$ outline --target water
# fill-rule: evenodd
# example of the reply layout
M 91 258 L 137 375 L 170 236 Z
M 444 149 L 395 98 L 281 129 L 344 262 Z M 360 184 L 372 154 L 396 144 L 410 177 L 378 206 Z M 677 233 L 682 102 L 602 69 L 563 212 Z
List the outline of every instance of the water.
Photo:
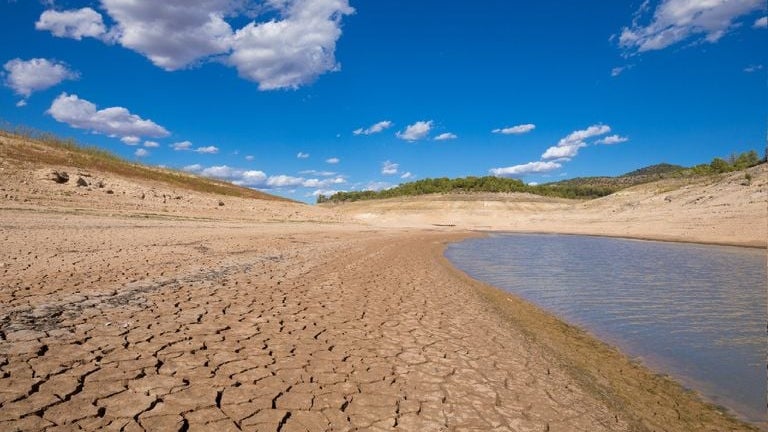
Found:
M 768 304 L 766 289 L 766 251 L 757 249 L 657 242 L 582 236 L 515 234 L 500 234 L 450 245 L 445 254 L 455 265 L 473 277 L 513 293 L 554 313 L 565 321 L 578 325 L 656 370 L 670 375 L 686 386 L 698 391 L 712 402 L 727 407 L 745 420 L 766 426 L 766 324 Z

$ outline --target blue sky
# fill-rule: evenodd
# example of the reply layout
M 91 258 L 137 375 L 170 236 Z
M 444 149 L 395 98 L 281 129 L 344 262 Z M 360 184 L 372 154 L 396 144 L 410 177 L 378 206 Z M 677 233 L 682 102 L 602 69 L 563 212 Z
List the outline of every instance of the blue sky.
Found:
M 579 176 L 619 174 L 660 161 L 689 165 L 766 145 L 766 3 L 758 0 L 699 0 L 539 2 L 480 1 L 471 4 L 431 0 L 402 2 L 339 0 L 188 0 L 0 1 L 2 88 L 0 92 L 0 119 L 14 125 L 26 125 L 110 150 L 126 158 L 213 176 L 310 203 L 318 193 L 388 187 L 410 179 L 495 174 L 540 183 Z

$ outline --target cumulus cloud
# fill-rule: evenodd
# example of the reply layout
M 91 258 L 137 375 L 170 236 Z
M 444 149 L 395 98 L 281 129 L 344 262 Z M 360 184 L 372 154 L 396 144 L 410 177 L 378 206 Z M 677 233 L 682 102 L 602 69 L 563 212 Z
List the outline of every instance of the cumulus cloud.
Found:
M 628 137 L 624 137 L 615 134 L 596 141 L 597 144 L 604 144 L 609 145 L 623 143 L 628 141 L 629 139 Z
M 536 128 L 535 124 L 523 124 L 509 127 L 493 129 L 492 133 L 509 135 L 510 134 L 524 134 L 532 131 Z
M 197 0 L 191 7 L 188 0 L 167 0 L 160 2 L 148 0 L 101 0 L 101 6 L 115 24 L 110 30 L 105 27 L 103 15 L 90 8 L 64 11 L 46 10 L 41 16 L 35 28 L 51 31 L 55 36 L 75 38 L 92 37 L 107 41 L 113 41 L 146 57 L 158 67 L 170 71 L 191 67 L 213 59 L 236 68 L 240 77 L 257 82 L 260 90 L 294 88 L 309 83 L 322 74 L 340 69 L 335 57 L 336 43 L 342 34 L 341 19 L 355 11 L 346 0 L 268 0 L 259 6 L 249 7 L 243 0 Z M 252 21 L 235 30 L 228 20 L 233 22 Z M 264 18 L 258 22 L 252 19 L 257 17 Z
M 401 139 L 408 141 L 417 141 L 426 138 L 429 134 L 431 130 L 433 125 L 433 121 L 418 121 L 414 124 L 408 125 L 404 131 L 400 131 L 396 133 L 396 136 Z
M 139 148 L 135 150 L 134 155 L 137 157 L 144 157 L 149 155 L 149 153 L 146 149 L 142 148 Z
M 764 28 L 768 28 L 768 16 L 764 16 L 760 18 L 759 18 L 754 22 L 753 27 L 754 28 L 760 29 Z
M 611 129 L 608 125 L 591 125 L 586 129 L 574 131 L 567 136 L 559 140 L 558 144 L 549 148 L 542 154 L 541 158 L 545 160 L 550 159 L 574 158 L 578 153 L 579 149 L 587 146 L 586 140 L 592 138 L 609 133 Z
M 150 120 L 146 120 L 132 113 L 128 109 L 121 107 L 111 107 L 98 110 L 95 104 L 84 99 L 80 99 L 77 95 L 70 95 L 63 93 L 53 101 L 51 106 L 47 111 L 54 119 L 75 128 L 88 130 L 95 133 L 100 133 L 115 137 L 145 137 L 160 138 L 171 135 L 166 129 Z
M 299 174 L 308 175 L 312 175 L 325 177 L 332 176 L 336 175 L 338 173 L 331 171 L 309 170 L 304 170 L 299 172 Z
M 156 148 L 160 146 L 160 144 L 154 141 L 145 141 L 143 144 L 144 147 L 149 148 Z
M 297 153 L 296 157 L 300 159 L 305 159 L 309 158 L 310 155 L 308 153 L 300 152 L 298 153 Z
M 9 61 L 4 64 L 5 74 L 5 85 L 10 88 L 19 95 L 27 98 L 34 92 L 46 89 L 54 86 L 65 80 L 77 79 L 79 74 L 69 69 L 66 64 L 54 60 L 50 60 L 43 58 L 34 58 L 26 61 L 16 58 Z
M 410 172 L 405 172 L 399 177 L 402 179 L 409 179 L 415 177 L 413 176 L 415 175 Z
M 343 190 L 327 189 L 317 189 L 311 193 L 311 195 L 316 197 L 322 195 L 328 197 L 329 197 L 339 192 L 343 192 Z
M 193 144 L 189 141 L 180 141 L 182 142 L 178 142 L 171 144 L 171 148 L 176 151 L 192 150 L 191 149 Z
M 458 136 L 452 133 L 442 133 L 434 138 L 434 140 L 439 141 L 451 140 L 459 138 L 458 137 Z
M 304 179 L 299 177 L 295 177 L 284 175 L 276 175 L 268 178 L 267 182 L 267 186 L 279 188 L 284 187 L 293 187 L 301 185 L 304 181 Z
M 329 164 L 338 164 L 340 161 L 340 159 L 336 157 L 331 157 L 333 158 L 327 158 L 325 162 Z
M 109 36 L 101 14 L 91 8 L 87 7 L 82 9 L 65 11 L 47 10 L 42 13 L 39 19 L 35 24 L 36 30 L 45 30 L 50 31 L 55 37 L 69 38 L 80 40 L 84 37 L 89 37 L 106 40 Z
M 615 67 L 611 70 L 611 75 L 612 77 L 616 77 L 620 75 L 624 72 L 634 67 L 634 65 L 625 65 L 627 66 Z
M 372 191 L 379 191 L 391 188 L 392 186 L 390 183 L 386 182 L 368 182 L 363 188 L 363 190 Z
M 394 124 L 390 121 L 380 121 L 371 126 L 367 128 L 359 128 L 353 131 L 353 135 L 369 135 L 378 133 L 383 131 L 389 128 Z
M 313 80 L 323 73 L 340 69 L 334 57 L 336 44 L 341 35 L 341 17 L 354 13 L 354 9 L 350 7 L 347 0 L 297 0 L 291 1 L 277 0 L 269 3 L 278 6 L 282 19 L 258 23 L 252 22 L 235 32 L 232 44 L 233 51 L 227 62 L 236 67 L 240 76 L 258 82 L 260 90 L 267 90 L 281 88 L 296 88 Z
M 548 172 L 558 169 L 562 166 L 560 163 L 549 161 L 539 161 L 535 162 L 531 162 L 524 164 L 500 168 L 494 168 L 490 170 L 491 174 L 498 177 L 512 177 L 521 176 L 526 174 Z
M 132 145 L 137 145 L 141 142 L 141 138 L 136 136 L 125 136 L 120 139 L 123 143 L 129 145 L 134 146 Z
M 688 39 L 701 39 L 713 43 L 718 41 L 731 29 L 738 25 L 737 20 L 741 17 L 765 7 L 765 0 L 662 0 L 653 12 L 648 23 L 644 25 L 640 22 L 646 20 L 649 9 L 649 4 L 646 0 L 636 14 L 631 25 L 622 29 L 618 40 L 620 46 L 627 49 L 631 52 L 639 52 L 659 50 Z
M 394 175 L 398 173 L 399 165 L 399 164 L 386 160 L 388 161 L 383 162 L 382 165 L 381 174 L 386 175 Z
M 346 179 L 342 176 L 322 179 L 298 177 L 281 174 L 279 175 L 268 176 L 265 172 L 258 170 L 248 170 L 236 168 L 224 165 L 205 167 L 199 164 L 185 166 L 182 170 L 204 176 L 229 181 L 235 184 L 243 186 L 257 187 L 263 189 L 274 189 L 298 187 L 315 188 L 326 188 L 330 186 L 346 183 Z
M 120 44 L 145 56 L 155 65 L 169 71 L 180 69 L 194 64 L 202 59 L 215 54 L 225 53 L 229 50 L 232 33 L 230 26 L 223 17 L 233 11 L 234 3 L 229 0 L 197 0 L 192 7 L 187 0 L 166 0 L 161 2 L 129 0 L 102 0 L 103 7 L 116 23 L 115 34 Z
M 758 65 L 751 65 L 745 68 L 744 67 L 744 72 L 751 73 L 756 72 L 763 69 L 765 67 L 761 64 L 756 64 Z
M 194 151 L 198 153 L 209 154 L 215 154 L 219 152 L 219 148 L 215 146 L 207 146 L 203 147 L 199 147 L 194 150 Z

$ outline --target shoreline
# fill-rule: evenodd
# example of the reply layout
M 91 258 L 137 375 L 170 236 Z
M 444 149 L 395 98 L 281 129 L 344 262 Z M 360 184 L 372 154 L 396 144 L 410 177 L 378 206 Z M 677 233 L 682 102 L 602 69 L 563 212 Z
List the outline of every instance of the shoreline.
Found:
M 645 235 L 619 235 L 599 233 L 582 233 L 565 231 L 545 230 L 517 230 L 495 229 L 470 229 L 467 231 L 482 233 L 509 234 L 535 234 L 548 235 L 581 236 L 622 239 L 629 240 L 668 243 L 672 243 L 713 246 L 735 247 L 753 249 L 760 249 L 764 250 L 768 249 L 768 239 L 766 242 L 736 241 L 727 242 L 702 239 L 690 239 L 651 234 Z
M 549 311 L 511 292 L 474 278 L 454 265 L 445 255 L 445 250 L 450 244 L 481 236 L 469 235 L 462 239 L 445 241 L 439 253 L 441 264 L 464 279 L 502 315 L 536 340 L 543 341 L 556 357 L 560 358 L 568 368 L 573 368 L 575 374 L 594 377 L 596 373 L 604 375 L 603 382 L 609 387 L 608 392 L 615 392 L 613 397 L 626 401 L 631 400 L 644 391 L 643 382 L 651 383 L 666 399 L 684 401 L 697 412 L 697 405 L 701 406 L 702 412 L 709 410 L 718 415 L 725 416 L 757 430 L 768 431 L 768 418 L 756 424 L 735 412 L 710 400 L 698 391 L 685 387 L 681 381 L 670 375 L 655 372 L 651 366 L 626 354 L 619 348 L 577 325 L 568 322 Z M 684 242 L 646 238 L 621 237 L 608 235 L 574 234 L 569 233 L 472 230 L 472 234 L 531 234 L 588 236 L 669 243 L 694 244 L 709 246 L 746 247 L 732 244 L 726 245 L 692 241 Z M 589 346 L 596 358 L 589 360 L 572 350 L 573 346 Z M 605 395 L 605 389 L 592 387 L 590 383 L 584 383 L 599 394 Z M 644 425 L 647 420 L 640 409 L 639 419 Z M 639 385 L 626 383 L 634 379 L 640 380 Z M 633 377 L 623 376 L 625 368 Z M 546 326 L 538 325 L 541 321 L 553 324 Z M 652 424 L 655 429 L 663 424 Z M 615 404 L 617 400 L 605 400 Z M 599 362 L 604 367 L 596 367 Z M 620 373 L 616 374 L 616 366 Z
M 503 289 L 474 278 L 458 268 L 445 256 L 445 249 L 449 244 L 463 241 L 477 236 L 468 235 L 461 239 L 443 241 L 441 249 L 432 251 L 445 270 L 464 280 L 482 298 L 494 307 L 499 314 L 527 335 L 543 345 L 584 385 L 598 395 L 608 404 L 624 412 L 644 427 L 663 430 L 665 426 L 673 418 L 663 419 L 655 412 L 648 414 L 655 409 L 638 403 L 638 395 L 649 390 L 644 386 L 652 387 L 659 398 L 653 406 L 663 407 L 665 402 L 670 405 L 678 417 L 674 420 L 701 422 L 696 430 L 721 430 L 707 428 L 706 423 L 712 418 L 721 418 L 739 423 L 748 430 L 768 430 L 768 422 L 754 425 L 727 408 L 714 404 L 697 391 L 688 389 L 671 376 L 655 372 L 641 361 L 633 359 L 618 348 L 576 325 L 568 323 L 547 310 Z M 626 238 L 632 240 L 673 242 L 654 239 L 642 239 L 602 235 L 593 235 L 597 237 Z M 571 235 L 591 235 L 547 232 L 537 234 Z M 692 242 L 675 242 L 710 245 L 710 243 Z M 509 232 L 516 234 L 535 234 L 531 232 Z M 593 353 L 585 356 L 583 352 L 585 348 Z M 482 233 L 496 233 L 500 231 L 482 231 Z M 722 246 L 743 247 L 734 245 L 715 245 Z M 574 347 L 579 347 L 578 352 L 574 352 Z

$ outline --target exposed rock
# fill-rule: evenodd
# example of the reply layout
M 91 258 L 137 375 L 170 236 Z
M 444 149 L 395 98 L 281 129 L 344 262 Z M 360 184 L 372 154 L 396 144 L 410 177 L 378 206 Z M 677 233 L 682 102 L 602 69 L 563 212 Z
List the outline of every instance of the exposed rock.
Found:
M 76 184 L 79 187 L 84 187 L 88 186 L 88 182 L 82 177 L 78 177 Z
M 224 206 L 225 204 L 224 202 L 220 200 L 218 203 L 219 206 Z
M 114 194 L 114 191 L 110 189 L 105 192 L 108 194 Z
M 56 182 L 56 183 L 63 184 L 68 182 L 69 180 L 69 176 L 66 172 L 62 171 L 61 172 L 57 171 L 53 171 L 52 174 L 52 180 Z
M 105 183 L 104 182 L 100 180 L 97 184 L 98 188 L 103 188 L 105 187 Z

